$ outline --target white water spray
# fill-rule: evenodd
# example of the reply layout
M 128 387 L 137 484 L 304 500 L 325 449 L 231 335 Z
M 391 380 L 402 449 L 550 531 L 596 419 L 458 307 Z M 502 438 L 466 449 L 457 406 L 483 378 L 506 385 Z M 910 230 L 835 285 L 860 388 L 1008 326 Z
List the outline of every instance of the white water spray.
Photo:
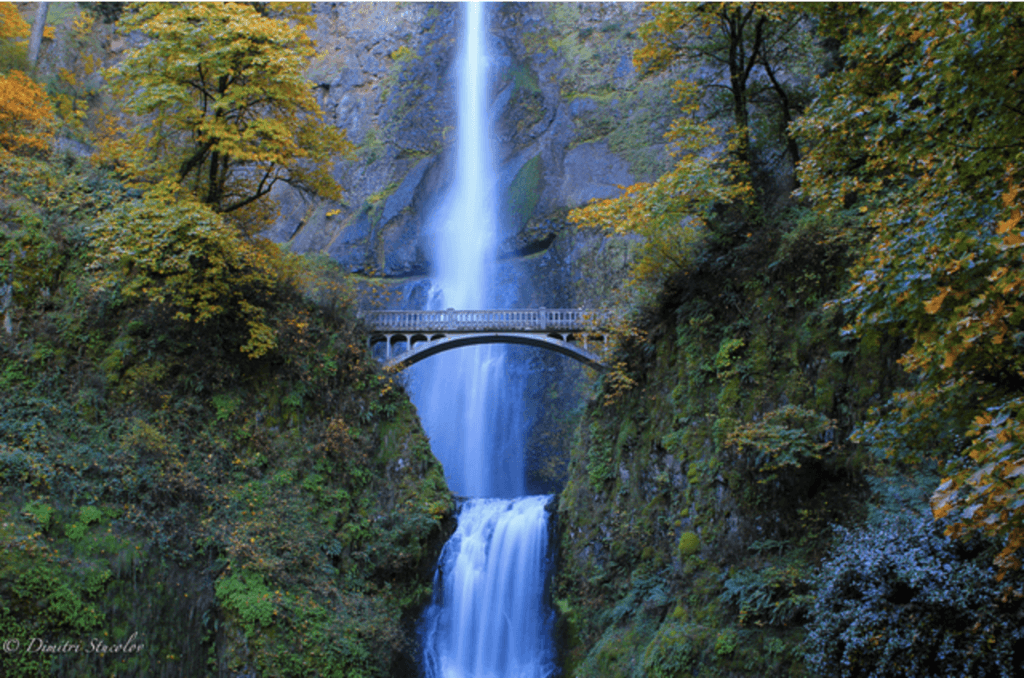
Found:
M 547 516 L 545 507 L 551 496 L 533 496 L 511 500 L 489 499 L 468 500 L 460 512 L 458 530 L 443 549 L 434 583 L 434 600 L 423 619 L 424 665 L 427 678 L 546 678 L 556 673 L 552 640 L 552 616 L 544 601 L 547 548 Z
M 420 624 L 426 678 L 546 678 L 557 673 L 552 637 L 552 615 L 546 602 L 548 497 L 517 497 L 525 492 L 524 462 L 525 442 L 521 387 L 508 373 L 509 359 L 504 346 L 490 345 L 443 352 L 411 369 L 413 398 L 434 452 L 444 466 L 446 479 L 455 494 L 474 497 L 503 497 L 507 499 L 471 499 L 462 504 L 455 533 L 444 548 L 435 577 L 433 599 Z M 498 229 L 495 162 L 487 131 L 488 83 L 484 8 L 479 3 L 467 4 L 462 48 L 460 56 L 456 162 L 452 186 L 432 220 L 434 275 L 430 308 L 476 310 L 502 306 L 494 283 Z

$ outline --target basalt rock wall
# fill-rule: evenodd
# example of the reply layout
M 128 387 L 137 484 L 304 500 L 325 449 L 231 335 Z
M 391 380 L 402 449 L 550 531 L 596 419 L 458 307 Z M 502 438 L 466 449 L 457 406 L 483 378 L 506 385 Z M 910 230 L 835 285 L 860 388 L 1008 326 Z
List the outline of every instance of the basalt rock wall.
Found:
M 566 225 L 567 211 L 594 198 L 614 197 L 624 185 L 655 176 L 668 165 L 663 136 L 673 113 L 668 84 L 639 80 L 630 58 L 639 41 L 633 31 L 642 18 L 640 6 L 613 4 L 507 4 L 489 7 L 492 102 L 503 230 L 501 282 L 519 290 L 509 303 L 552 307 L 600 304 L 604 292 L 584 283 L 583 274 L 622 277 L 626 258 L 614 255 L 624 248 Z M 329 119 L 346 133 L 357 148 L 353 157 L 338 157 L 333 172 L 345 191 L 340 203 L 315 199 L 283 186 L 276 193 L 282 212 L 270 235 L 300 253 L 325 253 L 351 273 L 380 280 L 393 292 L 389 304 L 417 306 L 424 296 L 420 281 L 430 273 L 428 216 L 452 173 L 455 126 L 456 49 L 462 17 L 458 4 L 341 3 L 316 5 L 317 26 L 314 35 L 322 54 L 308 69 Z M 594 272 L 595 260 L 610 266 L 608 271 Z

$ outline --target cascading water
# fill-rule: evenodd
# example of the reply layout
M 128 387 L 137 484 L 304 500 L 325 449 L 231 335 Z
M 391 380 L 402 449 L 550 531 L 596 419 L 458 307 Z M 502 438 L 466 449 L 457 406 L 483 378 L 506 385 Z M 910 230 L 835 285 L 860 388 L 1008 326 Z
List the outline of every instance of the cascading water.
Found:
M 457 530 L 443 550 L 435 578 L 434 597 L 421 622 L 426 678 L 545 678 L 556 673 L 552 635 L 552 616 L 543 595 L 547 573 L 547 506 L 551 496 L 525 497 L 524 450 L 525 438 L 521 388 L 509 374 L 506 348 L 494 345 L 447 351 L 411 369 L 411 391 L 432 448 L 444 466 L 447 482 L 456 494 L 473 497 L 504 497 L 466 500 L 460 508 Z M 493 284 L 499 227 L 494 160 L 487 133 L 488 86 L 484 9 L 479 3 L 467 4 L 459 73 L 456 163 L 452 185 L 432 219 L 434 272 L 430 308 L 472 310 L 501 307 L 507 302 Z
M 525 441 L 521 397 L 507 371 L 507 349 L 497 344 L 445 352 L 409 371 L 413 397 L 434 452 L 444 466 L 448 484 L 456 494 L 480 497 L 512 497 L 524 494 L 523 446 Z M 459 79 L 456 162 L 452 186 L 430 220 L 433 266 L 430 308 L 472 310 L 501 307 L 502 301 L 493 283 L 499 226 L 493 153 L 487 132 L 487 64 L 483 9 L 478 3 L 466 5 L 466 25 L 459 68 Z
M 424 666 L 427 678 L 545 678 L 555 673 L 552 633 L 553 618 L 544 601 L 547 548 L 547 513 L 545 507 L 551 496 L 534 496 L 515 499 L 475 499 L 467 501 L 460 512 L 458 529 L 443 550 L 434 583 L 434 599 L 423 620 Z

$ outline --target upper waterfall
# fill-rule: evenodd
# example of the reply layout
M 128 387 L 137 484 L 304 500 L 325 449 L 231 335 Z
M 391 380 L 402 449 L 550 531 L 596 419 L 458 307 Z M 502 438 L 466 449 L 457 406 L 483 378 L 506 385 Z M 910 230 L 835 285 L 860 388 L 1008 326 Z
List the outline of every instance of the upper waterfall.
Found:
M 466 34 L 459 64 L 458 111 L 456 145 L 457 153 L 453 185 L 435 227 L 432 251 L 434 268 L 433 279 L 436 286 L 442 293 L 446 307 L 469 310 L 486 308 L 492 297 L 489 272 L 495 262 L 495 250 L 498 231 L 495 188 L 496 174 L 487 126 L 488 91 L 488 65 L 483 8 L 477 2 L 466 5 Z
M 433 450 L 444 466 L 446 478 L 455 494 L 478 497 L 514 497 L 525 493 L 524 460 L 525 430 L 521 384 L 510 372 L 507 347 L 491 345 L 458 349 L 411 368 L 411 392 Z M 501 225 L 497 207 L 497 177 L 489 121 L 490 87 L 485 6 L 478 3 L 467 3 L 458 63 L 458 102 L 454 176 L 450 187 L 429 220 L 432 239 L 431 254 L 433 268 L 430 307 L 436 309 L 476 310 L 498 306 L 498 293 L 493 282 L 497 265 L 496 248 Z

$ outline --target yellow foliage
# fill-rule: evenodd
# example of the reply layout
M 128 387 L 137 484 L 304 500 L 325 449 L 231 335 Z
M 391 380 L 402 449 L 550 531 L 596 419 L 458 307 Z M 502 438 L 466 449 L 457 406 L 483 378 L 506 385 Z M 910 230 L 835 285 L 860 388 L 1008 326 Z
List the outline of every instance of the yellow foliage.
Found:
M 30 26 L 23 18 L 14 3 L 8 2 L 0 2 L 0 39 L 23 38 L 27 38 L 30 33 Z
M 939 311 L 944 300 L 951 290 L 951 287 L 947 286 L 942 292 L 925 303 L 925 309 L 926 313 L 933 315 Z
M 98 272 L 96 290 L 111 290 L 126 298 L 167 307 L 178 321 L 200 324 L 221 320 L 248 328 L 248 338 L 238 349 L 252 358 L 261 357 L 277 345 L 277 333 L 267 322 L 267 308 L 283 282 L 291 270 L 277 246 L 262 238 L 249 238 L 174 183 L 164 182 L 151 189 L 142 199 L 118 207 L 103 217 L 92 230 L 91 238 L 95 253 L 92 268 Z
M 675 274 L 688 271 L 704 244 L 710 218 L 715 208 L 727 204 L 746 204 L 753 196 L 751 184 L 741 178 L 745 170 L 738 168 L 733 157 L 707 157 L 707 150 L 722 140 L 712 125 L 696 120 L 700 92 L 693 83 L 676 82 L 676 103 L 680 106 L 681 116 L 674 120 L 665 136 L 671 144 L 670 152 L 677 162 L 672 169 L 652 183 L 640 183 L 627 187 L 619 198 L 596 201 L 570 212 L 567 219 L 582 228 L 596 228 L 620 235 L 636 235 L 643 238 L 630 274 L 632 286 L 656 286 Z
M 1003 548 L 994 560 L 1002 578 L 1007 571 L 1021 567 L 1021 550 L 1024 545 L 1024 527 L 1019 519 L 1019 509 L 1024 500 L 1024 426 L 1013 414 L 1024 403 L 1024 399 L 1019 398 L 1011 402 L 994 417 L 987 413 L 976 417 L 974 426 L 967 433 L 974 440 L 967 453 L 970 462 L 961 464 L 956 474 L 943 480 L 930 499 L 934 518 L 954 518 L 947 529 L 949 536 L 959 536 L 979 531 L 987 536 L 1004 539 Z
M 93 17 L 88 14 L 82 13 L 72 21 L 72 29 L 76 36 L 80 38 L 86 37 L 91 33 L 95 20 Z
M 275 7 L 287 18 L 274 18 L 247 3 L 185 3 L 177 4 L 141 4 L 119 22 L 121 31 L 141 31 L 151 40 L 143 47 L 129 52 L 123 62 L 106 74 L 122 100 L 124 112 L 147 120 L 146 126 L 133 123 L 107 126 L 100 145 L 101 158 L 116 165 L 130 181 L 150 185 L 172 178 L 217 212 L 228 214 L 259 230 L 255 208 L 279 181 L 337 200 L 341 189 L 329 173 L 330 158 L 352 151 L 344 133 L 327 123 L 302 70 L 316 51 L 304 28 L 311 24 L 305 5 Z
M 15 70 L 5 75 L 0 75 L 0 146 L 9 151 L 21 154 L 27 154 L 43 152 L 49 148 L 53 118 L 53 112 L 44 88 L 20 71 Z

